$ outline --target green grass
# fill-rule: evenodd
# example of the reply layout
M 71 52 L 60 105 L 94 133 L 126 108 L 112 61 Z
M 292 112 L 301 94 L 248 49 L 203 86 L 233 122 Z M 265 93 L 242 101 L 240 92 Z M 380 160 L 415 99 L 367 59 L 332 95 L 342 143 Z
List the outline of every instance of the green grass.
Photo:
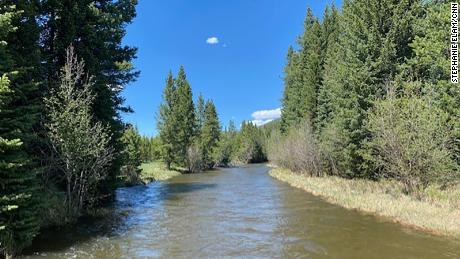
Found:
M 389 220 L 437 234 L 445 235 L 460 238 L 460 186 L 455 186 L 447 190 L 441 191 L 436 188 L 427 189 L 421 196 L 417 197 L 410 196 L 403 193 L 401 184 L 397 182 L 385 181 L 378 182 L 359 179 L 352 180 L 329 176 L 325 177 L 310 177 L 305 175 L 294 173 L 288 170 L 277 168 L 270 170 L 270 175 L 295 187 L 302 189 L 322 198 L 331 203 L 336 204 L 349 209 L 355 209 L 363 212 L 385 217 Z
M 145 183 L 147 183 L 153 181 L 163 181 L 182 174 L 179 171 L 166 169 L 166 167 L 163 162 L 159 161 L 152 161 L 154 162 L 144 163 L 141 166 L 142 171 L 140 175 L 141 180 Z

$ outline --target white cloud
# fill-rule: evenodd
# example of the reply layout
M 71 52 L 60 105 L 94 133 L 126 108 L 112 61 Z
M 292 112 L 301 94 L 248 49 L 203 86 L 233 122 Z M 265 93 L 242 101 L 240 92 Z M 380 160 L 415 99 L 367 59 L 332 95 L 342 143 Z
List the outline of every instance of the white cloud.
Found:
M 216 37 L 209 37 L 211 38 L 207 38 L 206 41 L 207 44 L 215 44 L 219 43 L 219 39 Z
M 276 108 L 278 109 L 266 110 L 261 110 L 253 112 L 251 115 L 253 119 L 251 122 L 258 126 L 261 126 L 281 117 L 281 108 Z

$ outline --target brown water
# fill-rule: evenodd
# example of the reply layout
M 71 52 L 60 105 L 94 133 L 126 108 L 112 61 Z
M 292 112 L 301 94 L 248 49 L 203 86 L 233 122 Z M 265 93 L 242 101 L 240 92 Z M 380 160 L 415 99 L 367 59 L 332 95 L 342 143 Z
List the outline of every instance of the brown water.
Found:
M 184 175 L 162 183 L 158 182 L 143 186 L 122 188 L 117 191 L 117 199 L 109 216 L 98 220 L 83 220 L 74 228 L 44 233 L 26 253 L 31 258 L 148 258 L 152 257 L 173 258 L 220 258 L 224 257 L 265 258 L 460 258 L 460 242 L 446 238 L 434 236 L 387 222 L 375 217 L 344 209 L 327 203 L 303 191 L 291 187 L 270 177 L 267 173 L 268 169 L 263 165 L 256 165 L 248 167 L 228 169 L 207 173 L 192 175 Z

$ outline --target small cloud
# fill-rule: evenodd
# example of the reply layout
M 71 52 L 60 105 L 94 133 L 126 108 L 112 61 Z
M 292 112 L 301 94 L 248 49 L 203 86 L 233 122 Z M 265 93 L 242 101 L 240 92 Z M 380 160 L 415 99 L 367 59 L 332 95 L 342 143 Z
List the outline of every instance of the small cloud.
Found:
M 261 110 L 253 112 L 251 115 L 253 119 L 251 122 L 258 126 L 261 126 L 281 117 L 281 108 L 276 108 L 278 109 L 266 110 Z
M 219 39 L 216 37 L 209 37 L 211 38 L 207 38 L 206 41 L 207 44 L 211 44 L 211 45 L 219 43 Z
M 228 45 L 224 43 L 222 46 L 222 47 L 226 48 L 227 46 Z

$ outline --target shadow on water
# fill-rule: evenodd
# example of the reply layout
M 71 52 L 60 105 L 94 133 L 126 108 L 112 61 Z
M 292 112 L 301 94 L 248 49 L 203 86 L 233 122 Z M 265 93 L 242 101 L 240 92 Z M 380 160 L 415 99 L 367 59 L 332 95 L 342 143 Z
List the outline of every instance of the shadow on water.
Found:
M 79 243 L 83 243 L 95 238 L 102 237 L 112 238 L 123 234 L 129 227 L 126 223 L 129 218 L 140 208 L 154 208 L 160 206 L 163 201 L 180 199 L 179 195 L 210 188 L 215 188 L 218 184 L 209 184 L 197 182 L 178 183 L 158 182 L 154 182 L 147 185 L 143 185 L 119 188 L 116 192 L 116 199 L 114 203 L 103 209 L 104 212 L 102 216 L 86 216 L 82 217 L 74 224 L 69 226 L 48 228 L 43 230 L 34 240 L 32 246 L 24 250 L 23 255 L 27 256 L 52 252 L 64 251 Z

